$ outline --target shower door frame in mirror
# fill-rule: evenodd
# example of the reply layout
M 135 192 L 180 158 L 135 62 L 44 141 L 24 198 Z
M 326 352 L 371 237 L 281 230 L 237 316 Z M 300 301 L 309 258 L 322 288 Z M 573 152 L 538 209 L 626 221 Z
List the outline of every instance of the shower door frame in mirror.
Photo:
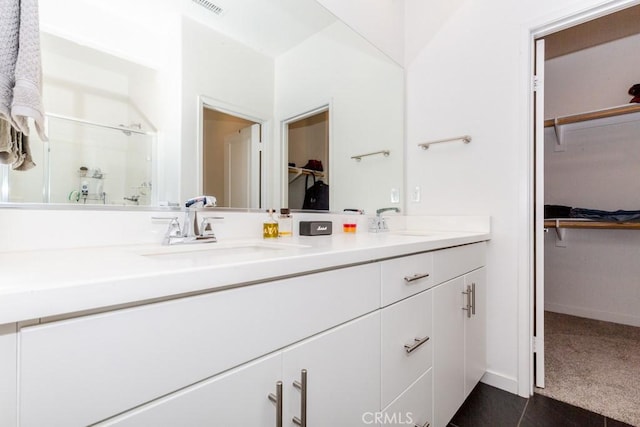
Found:
M 249 209 L 262 209 L 266 201 L 266 192 L 268 172 L 268 154 L 269 144 L 268 131 L 270 127 L 270 121 L 247 109 L 232 105 L 224 102 L 204 95 L 198 96 L 197 127 L 197 164 L 196 168 L 197 184 L 197 194 L 204 194 L 204 143 L 205 121 L 204 114 L 204 110 L 207 109 L 237 117 L 260 125 L 260 142 L 257 157 L 250 163 L 259 169 L 256 175 L 250 174 L 256 177 L 258 182 L 249 183 L 250 187 L 258 187 L 258 191 L 250 190 L 250 192 L 258 195 L 251 198 Z M 219 198 L 222 195 L 210 194 Z

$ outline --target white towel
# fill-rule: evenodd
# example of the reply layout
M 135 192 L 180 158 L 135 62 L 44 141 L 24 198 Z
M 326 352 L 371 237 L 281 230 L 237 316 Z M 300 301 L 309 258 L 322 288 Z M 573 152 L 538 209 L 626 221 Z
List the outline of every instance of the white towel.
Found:
M 13 125 L 13 121 L 11 117 L 11 106 L 13 98 L 13 90 L 15 82 L 15 69 L 18 56 L 18 50 L 20 5 L 19 0 L 0 0 L 0 107 L 0 116 Z
M 42 73 L 39 31 L 38 6 L 37 0 L 20 0 L 18 52 L 15 68 L 15 84 L 11 110 L 11 114 L 15 127 L 25 135 L 29 135 L 29 118 L 34 119 L 36 130 L 43 141 L 47 140 L 44 130 L 44 109 L 42 103 Z
M 33 119 L 40 137 L 43 141 L 47 140 L 44 130 L 44 112 L 41 97 L 42 74 L 39 35 L 38 6 L 37 0 L 0 0 L 0 163 L 11 164 L 14 170 L 27 170 L 33 168 L 35 164 L 32 159 L 29 144 L 29 118 Z
M 19 160 L 18 152 L 18 148 L 15 143 L 15 139 L 13 138 L 14 130 L 9 122 L 7 122 L 4 118 L 0 117 L 0 163 L 10 165 L 15 163 Z

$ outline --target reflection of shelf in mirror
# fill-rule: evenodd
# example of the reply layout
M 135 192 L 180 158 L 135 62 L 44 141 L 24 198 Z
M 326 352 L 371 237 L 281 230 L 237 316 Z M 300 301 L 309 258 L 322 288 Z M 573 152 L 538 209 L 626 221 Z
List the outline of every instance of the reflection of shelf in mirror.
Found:
M 325 176 L 324 172 L 301 168 L 297 167 L 293 167 L 289 166 L 288 170 L 289 174 L 294 174 L 294 176 L 289 179 L 289 184 L 293 182 L 301 176 L 306 175 L 313 175 L 319 178 L 324 178 Z

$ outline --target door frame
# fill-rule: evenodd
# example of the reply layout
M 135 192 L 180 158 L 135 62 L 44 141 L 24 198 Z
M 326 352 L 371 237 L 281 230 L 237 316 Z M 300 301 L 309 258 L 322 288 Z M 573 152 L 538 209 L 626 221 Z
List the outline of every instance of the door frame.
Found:
M 535 295 L 537 283 L 535 273 L 536 265 L 535 256 L 536 228 L 543 231 L 543 218 L 538 218 L 541 224 L 536 224 L 536 218 L 534 214 L 536 203 L 535 186 L 544 186 L 543 177 L 539 182 L 536 174 L 535 155 L 536 150 L 535 135 L 536 122 L 535 117 L 535 104 L 533 100 L 535 68 L 535 48 L 536 40 L 551 34 L 615 12 L 640 4 L 640 0 L 613 0 L 607 3 L 592 7 L 569 15 L 565 13 L 553 19 L 548 19 L 541 23 L 530 27 L 527 37 L 527 42 L 529 53 L 527 78 L 529 91 L 527 150 L 525 154 L 527 166 L 527 173 L 526 210 L 522 216 L 526 221 L 525 236 L 526 246 L 525 250 L 526 258 L 521 259 L 521 263 L 527 266 L 523 271 L 526 277 L 520 276 L 521 283 L 526 283 L 526 289 L 521 288 L 524 293 L 520 301 L 521 313 L 519 317 L 521 325 L 520 334 L 526 333 L 527 340 L 520 340 L 519 347 L 521 354 L 518 371 L 518 394 L 523 396 L 533 395 L 536 383 L 534 358 L 535 304 Z M 538 82 L 538 91 L 544 93 L 544 82 Z M 542 335 L 536 338 L 544 341 L 544 329 Z M 544 117 L 538 117 L 537 120 L 544 121 Z M 544 286 L 543 277 L 540 284 Z M 541 349 L 544 353 L 544 344 Z
M 318 104 L 317 106 L 302 110 L 302 112 L 289 115 L 280 122 L 281 156 L 281 196 L 280 198 L 283 206 L 288 206 L 289 185 L 288 174 L 288 127 L 290 123 L 299 121 L 304 119 L 326 111 L 329 119 L 328 132 L 328 154 L 329 164 L 325 165 L 329 177 L 331 177 L 332 165 L 332 132 L 333 118 L 332 113 L 333 111 L 332 100 Z M 329 207 L 333 206 L 333 197 L 330 191 Z M 328 185 L 328 180 L 325 180 Z
M 224 102 L 204 95 L 197 96 L 197 127 L 196 174 L 197 184 L 196 186 L 197 194 L 203 194 L 203 189 L 204 127 L 204 116 L 203 112 L 205 108 L 234 116 L 260 124 L 260 139 L 262 146 L 262 156 L 260 162 L 260 179 L 259 200 L 260 206 L 254 208 L 261 208 L 266 203 L 267 187 L 266 177 L 271 173 L 268 170 L 268 153 L 270 146 L 268 135 L 269 121 L 261 117 L 256 113 L 247 109 L 230 104 Z

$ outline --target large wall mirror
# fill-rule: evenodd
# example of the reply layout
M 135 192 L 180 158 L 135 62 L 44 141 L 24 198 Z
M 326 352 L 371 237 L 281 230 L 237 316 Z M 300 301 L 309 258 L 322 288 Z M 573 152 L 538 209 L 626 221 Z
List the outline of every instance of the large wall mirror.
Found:
M 202 193 L 213 193 L 225 207 L 240 208 L 299 208 L 305 194 L 304 176 L 314 175 L 329 186 L 329 209 L 336 212 L 349 207 L 370 211 L 390 204 L 390 194 L 401 190 L 403 180 L 404 74 L 401 67 L 335 17 L 316 0 L 134 0 L 46 0 L 40 2 L 43 67 L 43 98 L 48 117 L 49 143 L 40 143 L 34 136 L 32 146 L 37 167 L 26 173 L 3 167 L 0 171 L 0 201 L 18 203 L 59 203 L 81 205 L 155 206 L 176 203 Z M 321 148 L 310 140 L 312 134 L 324 137 Z M 365 156 L 359 161 L 352 157 L 383 151 L 391 154 Z M 321 162 L 322 175 L 313 170 Z M 323 114 L 309 119 L 314 110 Z M 254 143 L 238 144 L 254 137 Z

